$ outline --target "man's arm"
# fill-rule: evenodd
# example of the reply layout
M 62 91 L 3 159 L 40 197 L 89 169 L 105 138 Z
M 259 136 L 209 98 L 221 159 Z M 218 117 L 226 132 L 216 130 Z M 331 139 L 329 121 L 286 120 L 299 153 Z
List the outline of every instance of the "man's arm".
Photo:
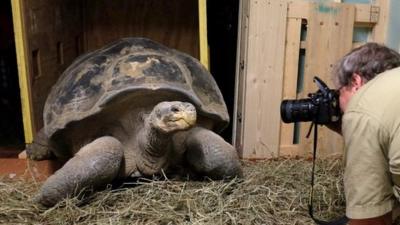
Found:
M 380 217 L 379 217 L 367 219 L 350 219 L 349 224 L 350 225 L 391 225 L 392 223 L 392 213 L 390 212 Z
M 343 118 L 343 134 L 345 141 L 345 160 L 344 187 L 346 199 L 346 215 L 353 219 L 349 225 L 381 225 L 391 224 L 390 213 L 393 209 L 394 198 L 393 185 L 391 181 L 391 177 L 388 171 L 388 166 L 387 158 L 384 153 L 388 150 L 383 149 L 384 145 L 383 134 L 386 131 L 381 127 L 381 123 L 376 118 L 364 113 L 356 111 L 350 111 Z M 387 218 L 388 223 L 385 223 L 385 218 Z

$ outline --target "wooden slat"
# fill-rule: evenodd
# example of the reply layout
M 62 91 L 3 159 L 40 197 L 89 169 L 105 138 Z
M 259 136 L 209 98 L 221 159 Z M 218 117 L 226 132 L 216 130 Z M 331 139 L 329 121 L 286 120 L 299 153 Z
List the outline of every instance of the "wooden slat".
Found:
M 235 79 L 235 99 L 233 121 L 233 144 L 238 150 L 240 155 L 243 155 L 243 118 L 244 113 L 245 87 L 245 72 L 247 68 L 247 56 L 249 28 L 249 0 L 241 0 L 239 7 L 239 13 L 240 17 L 238 23 L 238 36 L 237 55 L 237 59 Z
M 279 148 L 280 118 L 279 108 L 282 97 L 282 88 L 285 41 L 286 29 L 287 7 L 286 1 L 268 0 L 262 1 L 250 0 L 249 31 L 245 91 L 246 89 L 244 107 L 245 112 L 243 116 L 244 125 L 243 138 L 243 158 L 268 158 L 277 156 Z M 266 14 L 268 17 L 274 19 L 265 19 Z
M 358 23 L 366 23 L 375 24 L 378 22 L 379 18 L 380 11 L 378 6 L 367 4 L 355 4 L 356 9 L 355 22 Z
M 297 88 L 298 70 L 300 50 L 300 39 L 301 31 L 302 19 L 298 18 L 288 18 L 287 23 L 286 43 L 285 48 L 285 62 L 283 82 L 283 99 L 296 99 L 297 95 Z M 294 130 L 294 123 L 288 124 L 281 122 L 281 128 L 280 145 L 288 145 L 292 144 L 293 140 Z
M 301 98 L 305 98 L 308 94 L 317 90 L 316 86 L 313 82 L 313 77 L 317 75 L 328 84 L 328 86 L 333 87 L 331 76 L 332 69 L 337 60 L 347 53 L 352 49 L 352 45 L 353 29 L 355 13 L 355 7 L 349 4 L 327 3 L 323 4 L 311 3 L 309 14 L 306 47 L 306 55 L 304 79 L 304 88 L 300 95 Z M 321 154 L 327 156 L 331 154 L 335 154 L 342 151 L 342 140 L 340 136 L 322 126 L 319 133 L 319 146 Z M 306 151 L 311 149 L 312 138 L 304 139 L 309 128 L 309 123 L 301 123 L 301 128 L 300 137 L 301 143 Z
M 372 24 L 372 25 L 378 22 L 380 17 L 381 17 L 379 7 L 381 4 L 376 5 L 366 4 L 355 4 L 339 3 L 344 6 L 347 5 L 352 5 L 354 6 L 356 11 L 354 21 L 356 23 L 363 23 Z M 297 1 L 295 2 L 290 2 L 289 4 L 288 15 L 289 18 L 301 18 L 308 19 L 309 17 L 309 13 L 308 15 L 310 5 L 309 2 L 303 1 Z M 383 1 L 387 1 L 385 0 L 380 0 Z
M 376 7 L 379 6 L 379 11 L 378 23 L 374 27 L 372 31 L 371 39 L 375 42 L 381 43 L 385 43 L 386 39 L 387 39 L 389 15 L 390 8 L 390 1 L 388 0 L 377 0 L 375 1 Z
M 309 2 L 303 1 L 297 1 L 293 2 L 289 2 L 288 5 L 288 17 L 291 18 L 302 18 L 307 19 L 308 17 L 308 13 L 310 5 Z

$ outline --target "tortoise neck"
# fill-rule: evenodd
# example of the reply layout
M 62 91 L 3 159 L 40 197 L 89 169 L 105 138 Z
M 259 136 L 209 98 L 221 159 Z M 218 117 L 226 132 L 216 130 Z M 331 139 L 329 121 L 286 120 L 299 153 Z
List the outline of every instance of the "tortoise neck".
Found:
M 149 124 L 145 124 L 143 131 L 142 129 L 142 134 L 138 141 L 139 142 L 139 146 L 148 154 L 153 157 L 161 157 L 165 155 L 166 153 L 170 148 L 171 143 L 172 133 L 164 133 L 153 127 Z

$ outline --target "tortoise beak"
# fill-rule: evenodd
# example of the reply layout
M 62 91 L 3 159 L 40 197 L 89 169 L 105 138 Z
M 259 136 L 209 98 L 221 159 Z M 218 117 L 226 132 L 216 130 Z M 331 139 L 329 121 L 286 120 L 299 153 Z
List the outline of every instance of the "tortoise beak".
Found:
M 195 125 L 197 118 L 196 110 L 194 106 L 192 104 L 188 103 L 184 103 L 179 105 L 179 108 L 174 108 L 170 109 L 174 112 L 174 116 L 173 123 L 175 123 L 177 127 L 179 127 L 183 130 L 190 128 Z
M 197 117 L 196 111 L 195 107 L 191 104 L 190 103 L 187 103 L 183 104 L 184 109 L 180 112 L 182 112 L 182 118 L 190 127 L 194 125 L 196 123 Z

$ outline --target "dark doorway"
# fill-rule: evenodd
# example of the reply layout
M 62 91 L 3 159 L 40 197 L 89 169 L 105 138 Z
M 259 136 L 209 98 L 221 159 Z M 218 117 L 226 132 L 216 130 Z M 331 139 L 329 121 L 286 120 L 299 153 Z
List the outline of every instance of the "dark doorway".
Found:
M 23 130 L 21 107 L 20 93 L 18 79 L 18 75 L 14 37 L 12 16 L 11 1 L 0 1 L 0 157 L 15 157 L 25 145 Z
M 229 113 L 231 120 L 229 126 L 223 131 L 222 136 L 230 143 L 232 139 L 232 125 L 234 104 L 236 57 L 237 36 L 239 0 L 217 0 L 213 1 L 207 1 L 207 15 L 208 39 L 210 50 L 210 70 L 216 81 L 224 97 Z

